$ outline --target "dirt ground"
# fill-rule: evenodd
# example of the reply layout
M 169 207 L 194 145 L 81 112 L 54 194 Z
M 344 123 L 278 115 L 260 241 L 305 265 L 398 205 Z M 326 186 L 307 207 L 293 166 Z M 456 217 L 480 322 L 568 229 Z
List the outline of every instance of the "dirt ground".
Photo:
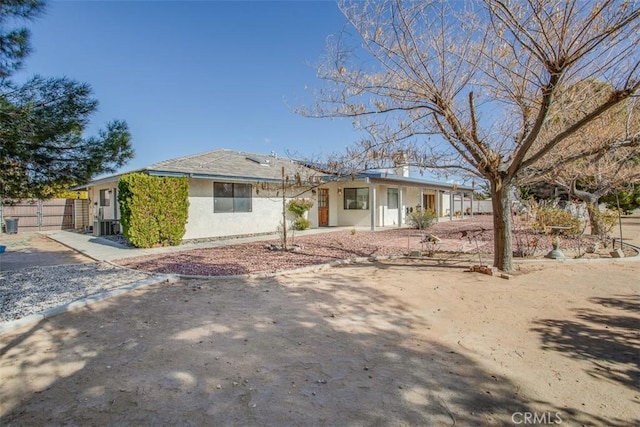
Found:
M 37 232 L 22 232 L 15 234 L 0 234 L 0 244 L 7 247 L 5 253 L 0 254 L 0 271 L 6 271 L 19 269 L 34 266 L 45 266 L 92 262 L 92 260 L 60 244 Z
M 423 260 L 397 260 L 333 268 L 327 271 L 265 279 L 186 280 L 147 288 L 44 321 L 0 338 L 0 425 L 351 425 L 522 425 L 527 419 L 541 424 L 630 426 L 640 424 L 640 336 L 640 262 L 528 265 L 510 280 L 431 265 Z
M 323 271 L 264 279 L 187 280 L 140 289 L 0 336 L 0 425 L 402 425 L 640 425 L 640 262 L 524 264 L 510 280 L 464 272 L 460 265 L 442 266 L 414 259 L 358 264 Z M 26 242 L 43 253 L 62 253 L 56 264 L 87 260 L 59 247 L 41 251 L 43 240 Z M 636 245 L 640 240 L 640 219 L 628 219 L 625 232 Z M 30 262 L 48 261 L 36 251 Z

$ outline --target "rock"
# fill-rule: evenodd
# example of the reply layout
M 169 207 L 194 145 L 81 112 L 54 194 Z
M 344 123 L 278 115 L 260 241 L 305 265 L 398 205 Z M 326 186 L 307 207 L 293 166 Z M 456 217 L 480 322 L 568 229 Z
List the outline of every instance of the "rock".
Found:
M 619 248 L 610 252 L 611 257 L 616 258 L 624 258 L 625 256 L 623 251 Z
M 442 240 L 439 237 L 434 234 L 427 234 L 423 240 L 422 239 L 422 243 L 438 243 Z

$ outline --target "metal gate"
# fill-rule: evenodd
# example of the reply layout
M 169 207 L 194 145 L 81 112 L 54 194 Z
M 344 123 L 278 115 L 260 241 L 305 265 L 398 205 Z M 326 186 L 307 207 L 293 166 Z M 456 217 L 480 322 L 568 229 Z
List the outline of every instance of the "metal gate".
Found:
M 31 200 L 24 200 L 11 205 L 3 204 L 0 203 L 0 223 L 4 225 L 4 219 L 9 218 L 18 218 L 18 230 L 27 232 L 32 231 L 59 230 L 74 229 L 74 199 L 59 199 L 39 200 L 33 199 Z

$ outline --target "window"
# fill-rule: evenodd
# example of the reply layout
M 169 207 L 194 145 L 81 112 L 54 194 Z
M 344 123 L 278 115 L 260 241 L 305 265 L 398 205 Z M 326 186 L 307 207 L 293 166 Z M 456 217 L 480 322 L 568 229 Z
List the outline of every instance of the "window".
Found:
M 111 190 L 103 189 L 105 190 L 100 190 L 100 206 L 105 207 L 111 206 L 110 205 Z
M 387 207 L 390 209 L 398 209 L 398 189 L 396 188 L 388 188 L 387 191 Z
M 369 209 L 369 188 L 344 188 L 344 210 L 365 210 Z
M 252 212 L 252 188 L 251 184 L 227 183 L 214 183 L 214 213 L 235 212 Z

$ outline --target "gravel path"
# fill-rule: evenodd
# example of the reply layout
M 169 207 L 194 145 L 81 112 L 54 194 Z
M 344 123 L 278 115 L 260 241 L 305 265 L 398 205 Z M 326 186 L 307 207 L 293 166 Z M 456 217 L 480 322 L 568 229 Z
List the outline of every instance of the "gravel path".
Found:
M 15 320 L 31 314 L 39 313 L 47 309 L 63 305 L 87 296 L 149 278 L 151 274 L 140 272 L 135 272 L 103 263 L 78 264 L 28 268 L 12 271 L 0 272 L 0 323 Z

